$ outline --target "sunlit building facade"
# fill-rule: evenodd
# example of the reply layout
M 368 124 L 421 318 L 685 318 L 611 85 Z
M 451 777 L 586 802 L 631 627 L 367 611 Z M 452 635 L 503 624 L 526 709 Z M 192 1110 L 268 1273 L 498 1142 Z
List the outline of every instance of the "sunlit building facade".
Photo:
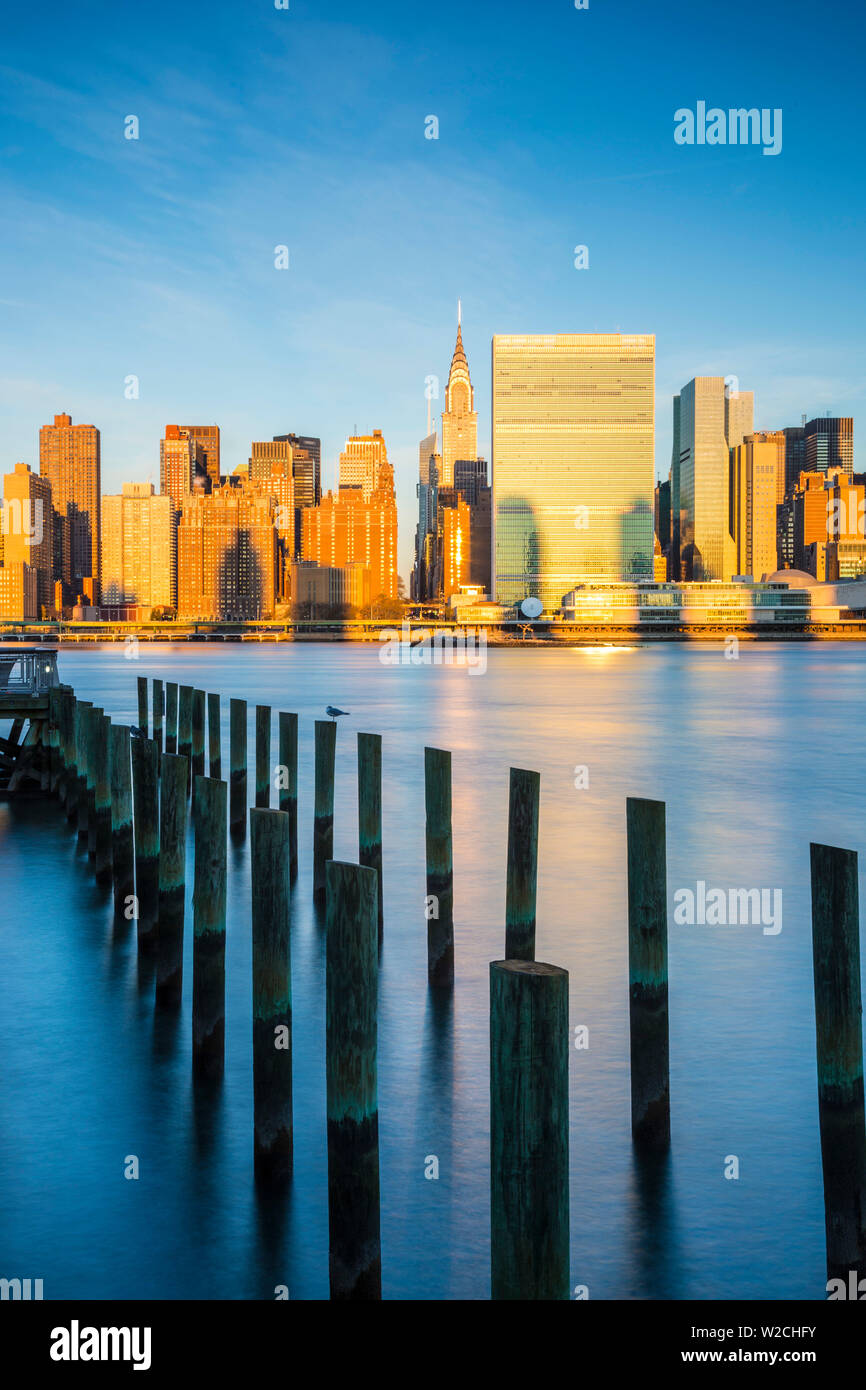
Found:
M 563 594 L 577 583 L 652 576 L 653 568 L 654 421 L 654 334 L 561 334 L 553 335 L 497 335 L 493 337 L 492 468 L 496 599 L 508 605 L 534 595 L 550 610 L 558 609 Z
M 442 433 L 442 458 L 439 482 L 444 487 L 454 486 L 454 470 L 456 461 L 476 459 L 477 451 L 477 413 L 474 408 L 474 392 L 471 381 L 468 364 L 462 340 L 462 329 L 458 318 L 457 337 L 446 388 L 445 409 L 441 415 Z
M 337 495 L 327 493 L 318 507 L 304 509 L 302 513 L 301 557 L 322 566 L 341 569 L 353 564 L 361 565 L 370 571 L 373 597 L 398 598 L 397 543 L 397 508 L 393 493 L 393 476 L 390 489 L 374 494 L 365 502 L 360 488 L 341 489 Z
M 194 492 L 196 450 L 195 443 L 185 428 L 175 425 L 166 425 L 164 438 L 160 442 L 160 491 L 162 495 L 170 496 L 176 509 L 180 511 L 186 501 Z
M 209 481 L 210 490 L 216 490 L 221 484 L 220 467 L 220 429 L 217 425 L 178 426 L 178 428 L 186 433 L 192 442 L 195 455 L 199 460 L 204 474 Z
M 374 430 L 370 436 L 355 436 L 348 438 L 339 458 L 339 489 L 359 488 L 366 503 L 374 493 L 387 489 L 389 476 L 393 488 L 393 472 L 388 462 L 386 446 L 381 430 Z
M 154 608 L 175 608 L 177 600 L 177 513 L 171 496 L 156 494 L 151 483 L 125 483 L 120 494 L 104 496 L 102 500 L 102 603 L 108 606 Z
M 74 597 L 86 591 L 98 596 L 101 544 L 101 473 L 100 432 L 95 426 L 87 424 L 73 425 L 69 414 L 54 415 L 54 423 L 40 428 L 40 473 L 51 485 L 52 505 L 61 522 L 57 532 L 65 548 L 63 554 L 56 557 L 55 578 L 63 579 L 71 585 Z
M 736 548 L 732 533 L 730 486 L 730 448 L 741 443 L 747 434 L 753 433 L 753 392 L 730 391 L 724 377 L 695 377 L 680 390 L 679 425 L 680 462 L 679 473 L 679 505 L 681 521 L 680 550 L 680 574 L 688 581 L 728 579 L 736 572 Z
M 750 576 L 756 580 L 776 571 L 780 563 L 778 556 L 777 509 L 784 499 L 786 435 L 780 431 L 751 434 L 731 450 L 730 478 L 732 531 L 735 548 L 734 573 L 739 576 Z
M 21 564 L 33 567 L 37 576 L 37 602 L 40 608 L 52 609 L 54 601 L 54 549 L 52 491 L 48 479 L 33 472 L 27 463 L 17 463 L 13 471 L 3 478 L 3 500 L 0 518 L 3 546 L 3 563 L 9 566 Z
M 177 536 L 178 572 L 178 617 L 205 621 L 236 620 L 258 620 L 272 615 L 277 591 L 277 538 L 274 522 L 275 503 L 271 497 L 248 492 L 242 488 L 224 486 L 213 495 L 188 498 L 184 505 Z

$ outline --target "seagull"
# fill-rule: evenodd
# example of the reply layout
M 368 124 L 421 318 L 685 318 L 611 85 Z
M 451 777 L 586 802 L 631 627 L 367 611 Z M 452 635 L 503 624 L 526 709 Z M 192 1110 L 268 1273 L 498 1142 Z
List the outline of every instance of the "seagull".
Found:
M 338 717 L 349 714 L 350 712 L 342 710 L 336 707 L 330 705 L 326 707 L 326 714 L 336 721 Z

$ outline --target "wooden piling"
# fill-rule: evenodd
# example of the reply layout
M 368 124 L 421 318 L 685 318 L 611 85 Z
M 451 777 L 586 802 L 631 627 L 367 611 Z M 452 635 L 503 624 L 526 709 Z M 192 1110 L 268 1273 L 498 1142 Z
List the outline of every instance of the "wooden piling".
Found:
M 94 790 L 94 815 L 95 821 L 94 844 L 94 870 L 96 882 L 101 885 L 111 884 L 113 875 L 112 860 L 112 812 L 110 758 L 110 737 L 111 721 L 109 716 L 101 715 L 96 728 Z
M 293 884 L 297 878 L 298 870 L 298 718 L 296 713 L 280 712 L 278 721 L 279 733 L 279 760 L 282 771 L 279 794 L 279 809 L 289 816 L 289 862 L 290 880 Z
M 217 1080 L 224 1073 L 225 999 L 227 787 L 223 781 L 198 776 L 195 783 L 194 870 L 193 906 L 194 910 L 192 1038 L 193 1073 L 198 1077 Z
M 490 964 L 490 1171 L 491 1193 L 491 1298 L 495 1300 L 569 1300 L 568 973 L 564 969 L 537 961 L 497 961 Z
M 336 720 L 316 720 L 315 726 L 314 834 L 313 838 L 314 900 L 324 902 L 326 891 L 326 864 L 333 856 L 334 782 L 335 772 Z
M 253 998 L 254 1163 L 257 1180 L 267 1183 L 283 1181 L 291 1176 L 293 1165 L 292 1071 L 292 1023 L 290 941 L 289 827 L 285 812 L 256 807 L 250 811 L 252 908 Z
M 81 769 L 82 777 L 80 788 L 78 830 L 79 845 L 88 852 L 89 857 L 95 857 L 95 744 L 97 736 L 97 722 L 103 711 L 89 703 L 82 710 L 83 762 Z
M 60 728 L 60 698 L 61 692 L 58 687 L 51 687 L 48 691 L 48 786 L 49 794 L 56 797 L 58 793 L 61 771 Z
M 377 876 L 377 921 L 378 938 L 381 943 L 383 936 L 382 834 L 382 735 L 359 732 L 357 736 L 358 756 L 358 812 L 359 834 L 359 863 L 374 870 Z
M 230 701 L 230 833 L 237 839 L 245 839 L 247 816 L 247 702 L 233 697 Z
M 148 678 L 140 675 L 137 679 L 138 713 L 138 725 L 141 730 L 144 737 L 148 737 L 149 724 L 148 721 Z
M 71 712 L 71 744 L 67 782 L 66 805 L 67 820 L 77 827 L 81 794 L 83 746 L 83 710 L 85 703 L 73 696 Z
M 194 689 L 192 699 L 192 762 L 193 794 L 194 796 L 195 778 L 204 777 L 205 771 L 205 728 L 206 696 L 204 691 Z
M 60 758 L 57 794 L 60 805 L 66 810 L 68 806 L 69 786 L 73 754 L 72 748 L 71 721 L 74 697 L 71 691 L 60 689 L 59 694 L 59 752 Z
M 114 888 L 114 906 L 116 918 L 122 918 L 135 895 L 135 862 L 133 836 L 133 806 L 130 732 L 128 726 L 111 724 L 109 742 L 112 864 Z
M 135 890 L 137 905 L 137 934 L 139 951 L 145 953 L 155 950 L 156 945 L 159 904 L 159 865 L 160 859 L 158 750 L 154 741 L 135 737 L 131 744 L 133 783 L 135 870 Z
M 166 709 L 165 752 L 177 755 L 178 749 L 177 739 L 178 733 L 178 683 L 168 682 L 166 686 Z
M 271 708 L 268 706 L 256 705 L 255 741 L 255 807 L 266 808 L 270 805 L 271 755 Z
M 858 1297 L 857 1291 L 849 1295 L 851 1271 L 856 1272 L 855 1285 L 866 1275 L 866 1122 L 864 1118 L 864 1096 L 857 853 L 815 843 L 810 846 L 811 864 L 812 930 L 816 1025 L 819 1117 L 822 1156 L 828 1279 L 844 1280 L 844 1297 Z
M 193 687 L 186 685 L 179 685 L 178 717 L 178 742 L 177 747 L 178 755 L 184 757 L 187 763 L 188 777 L 187 795 L 191 795 L 192 779 L 191 767 L 192 763 L 192 745 Z
M 208 767 L 210 779 L 221 780 L 221 736 L 220 713 L 220 698 L 218 694 L 208 693 L 207 700 L 208 750 Z
M 159 879 L 159 902 L 156 985 L 156 1003 L 159 1007 L 178 1008 L 181 1004 L 185 894 L 185 860 L 187 812 L 188 761 L 184 756 L 164 754 L 161 768 Z
M 627 798 L 628 919 L 632 1133 L 635 1144 L 644 1149 L 662 1151 L 670 1145 L 669 1030 L 665 810 L 665 802 L 636 798 Z
M 162 679 L 154 678 L 152 682 L 152 720 L 153 728 L 152 737 L 157 746 L 158 751 L 161 755 L 163 750 L 164 698 L 164 688 Z
M 428 981 L 431 986 L 447 987 L 454 983 L 453 884 L 451 804 L 451 751 L 426 747 L 425 752 L 426 865 L 427 898 L 425 908 L 428 938 Z
M 380 1214 L 377 1075 L 377 988 L 378 966 L 377 883 L 374 869 L 331 860 L 326 868 L 326 1043 L 330 1293 L 333 1300 L 376 1300 L 381 1298 Z
M 539 772 L 516 768 L 510 768 L 506 894 L 505 958 L 509 960 L 534 960 L 536 948 L 536 898 L 540 779 Z

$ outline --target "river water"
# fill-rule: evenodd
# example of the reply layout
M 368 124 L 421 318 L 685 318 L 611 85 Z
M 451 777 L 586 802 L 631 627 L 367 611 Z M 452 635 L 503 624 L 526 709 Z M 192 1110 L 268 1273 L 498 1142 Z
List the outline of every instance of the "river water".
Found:
M 223 696 L 223 767 L 228 767 L 228 697 L 250 702 L 249 786 L 253 787 L 255 703 L 300 713 L 300 872 L 292 904 L 295 1178 L 283 1198 L 259 1197 L 252 1176 L 251 966 L 248 844 L 229 847 L 226 1074 L 218 1095 L 197 1093 L 190 1070 L 191 900 L 188 905 L 182 1016 L 154 1019 L 151 977 L 140 973 L 131 926 L 115 930 L 109 894 L 97 888 L 64 818 L 51 802 L 0 805 L 0 1276 L 43 1278 L 45 1298 L 272 1298 L 278 1284 L 300 1299 L 328 1297 L 324 1028 L 324 932 L 312 908 L 313 722 L 330 702 L 350 711 L 337 730 L 335 858 L 357 859 L 356 731 L 383 733 L 384 935 L 380 974 L 379 1067 L 383 1296 L 397 1299 L 489 1298 L 488 961 L 502 956 L 509 766 L 541 771 L 537 955 L 570 971 L 570 1026 L 588 1028 L 588 1048 L 570 1048 L 572 1281 L 595 1298 L 824 1298 L 825 1273 L 809 909 L 809 840 L 860 849 L 864 834 L 864 652 L 857 644 L 742 644 L 734 661 L 721 645 L 693 643 L 621 648 L 489 650 L 486 669 L 381 664 L 376 646 L 324 645 L 141 646 L 135 661 L 117 647 L 61 652 L 60 678 L 122 722 L 137 723 L 136 675 L 190 683 Z M 671 1028 L 671 1159 L 649 1168 L 637 1162 L 630 1144 L 625 809 L 628 794 L 667 802 Z M 423 745 L 453 750 L 456 982 L 453 997 L 437 1001 L 425 984 Z M 676 925 L 673 893 L 702 881 L 709 887 L 780 889 L 782 927 Z M 139 1180 L 123 1177 L 127 1156 L 139 1157 Z M 424 1178 L 429 1155 L 439 1158 L 439 1180 Z

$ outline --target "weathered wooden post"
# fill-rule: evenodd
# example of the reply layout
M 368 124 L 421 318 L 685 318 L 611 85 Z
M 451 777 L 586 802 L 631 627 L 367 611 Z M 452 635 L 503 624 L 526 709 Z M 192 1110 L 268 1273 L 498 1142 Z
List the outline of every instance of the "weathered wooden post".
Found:
M 48 691 L 48 790 L 51 795 L 57 796 L 61 772 L 60 722 L 60 690 L 56 687 L 50 687 Z
M 115 917 L 121 918 L 135 894 L 135 862 L 133 838 L 133 806 L 130 737 L 128 726 L 111 724 L 110 731 L 111 830 Z
M 257 808 L 267 808 L 270 804 L 271 754 L 271 707 L 256 705 L 255 743 L 256 754 L 255 773 L 255 804 Z
M 358 756 L 358 810 L 359 832 L 359 864 L 375 870 L 377 877 L 377 910 L 378 938 L 381 943 L 383 935 L 382 833 L 382 735 L 359 732 L 357 736 Z
M 218 694 L 209 693 L 207 699 L 208 749 L 208 767 L 210 779 L 221 780 L 221 736 L 220 713 L 220 698 Z
M 506 896 L 505 958 L 509 960 L 534 960 L 536 945 L 536 898 L 540 779 L 539 772 L 516 768 L 510 768 Z
M 326 869 L 326 1040 L 330 1295 L 333 1300 L 381 1299 L 380 1213 L 377 1072 L 377 988 L 378 964 L 377 879 L 373 869 L 331 860 Z
M 230 702 L 230 832 L 234 838 L 241 839 L 245 838 L 247 817 L 247 704 L 245 700 L 232 698 Z
M 73 697 L 71 691 L 60 689 L 58 693 L 59 729 L 59 775 L 57 787 L 57 795 L 61 806 L 66 809 L 68 796 L 72 754 L 70 732 L 70 719 Z
M 149 724 L 148 723 L 148 678 L 140 675 L 137 679 L 138 713 L 138 725 L 141 730 L 144 737 L 148 737 Z
M 89 858 L 95 859 L 96 835 L 96 745 L 100 735 L 100 722 L 103 715 L 103 709 L 90 705 L 84 711 L 85 756 L 85 784 L 79 818 L 79 840 L 84 842 Z M 83 819 L 81 814 L 83 808 Z
M 254 1152 L 256 1178 L 266 1183 L 290 1178 L 293 1166 L 292 1070 L 292 1025 L 290 933 L 289 828 L 286 813 L 257 807 L 250 812 L 251 845 L 253 987 Z
M 84 733 L 83 713 L 84 703 L 73 696 L 71 712 L 71 747 L 67 785 L 66 812 L 68 821 L 78 825 L 82 780 L 82 762 L 84 755 L 83 743 Z
M 490 1170 L 491 1192 L 491 1297 L 495 1300 L 569 1300 L 568 973 L 564 969 L 537 961 L 497 961 L 490 964 Z
M 290 880 L 293 884 L 298 875 L 298 841 L 297 837 L 298 795 L 298 717 L 296 713 L 279 712 L 279 760 L 283 772 L 279 793 L 279 809 L 289 816 L 289 846 Z
M 185 857 L 187 812 L 188 760 L 183 756 L 165 754 L 163 758 L 161 772 L 158 940 L 156 987 L 156 1002 L 159 1007 L 176 1008 L 180 1006 L 182 989 L 183 944 L 185 897 Z
M 112 883 L 112 822 L 110 756 L 110 717 L 101 715 L 96 730 L 94 792 L 94 816 L 95 822 L 94 845 L 94 870 L 96 882 L 101 885 Z
M 153 739 L 160 754 L 163 750 L 163 725 L 164 703 L 164 688 L 162 679 L 154 678 L 152 682 L 152 709 Z
M 178 683 L 167 682 L 166 687 L 166 713 L 165 752 L 177 755 L 178 749 L 177 743 L 178 731 Z
M 856 1286 L 866 1274 L 866 1121 L 864 1117 L 864 1096 L 857 853 L 815 843 L 810 845 L 811 863 L 812 930 L 816 1024 L 819 1116 L 822 1157 L 828 1280 L 843 1280 L 842 1297 L 858 1297 Z
M 159 905 L 159 863 L 160 849 L 159 826 L 159 781 L 158 768 L 159 752 L 154 741 L 134 738 L 131 745 L 133 781 L 135 866 L 137 911 L 137 935 L 139 952 L 155 951 Z
M 325 865 L 333 856 L 333 830 L 336 724 L 335 720 L 315 720 L 314 824 L 313 846 L 314 876 L 314 900 L 324 902 L 326 891 L 326 878 Z
M 632 1132 L 634 1143 L 648 1150 L 666 1150 L 670 1143 L 669 1030 L 665 817 L 665 802 L 636 798 L 627 798 L 628 916 Z
M 453 985 L 454 973 L 453 894 L 451 791 L 451 751 L 426 747 L 425 752 L 426 862 L 428 954 L 428 979 L 430 986 L 445 987 Z
M 195 783 L 194 870 L 193 906 L 194 910 L 192 1043 L 193 1071 L 196 1076 L 209 1079 L 222 1077 L 224 1069 L 225 991 L 227 789 L 223 781 L 198 776 Z
M 192 699 L 192 761 L 193 795 L 194 799 L 195 778 L 204 777 L 205 769 L 205 726 L 206 696 L 204 691 L 194 689 Z
M 92 707 L 91 702 L 78 700 L 76 704 L 77 792 L 75 799 L 75 814 L 79 846 L 86 847 L 88 834 L 88 807 L 87 774 L 89 723 L 89 712 Z
M 191 767 L 192 761 L 192 741 L 193 687 L 186 685 L 179 685 L 178 725 L 178 755 L 186 758 L 188 773 L 188 784 L 187 795 L 191 795 L 192 781 Z

